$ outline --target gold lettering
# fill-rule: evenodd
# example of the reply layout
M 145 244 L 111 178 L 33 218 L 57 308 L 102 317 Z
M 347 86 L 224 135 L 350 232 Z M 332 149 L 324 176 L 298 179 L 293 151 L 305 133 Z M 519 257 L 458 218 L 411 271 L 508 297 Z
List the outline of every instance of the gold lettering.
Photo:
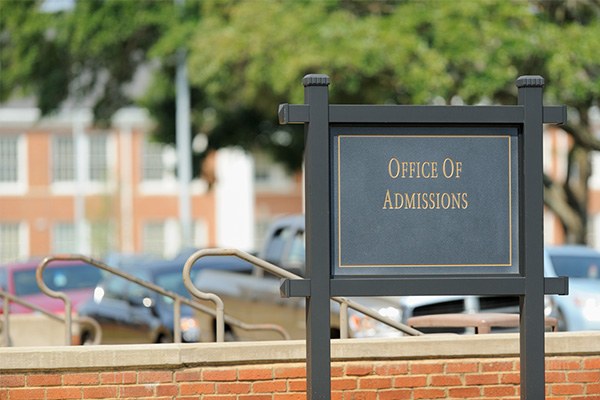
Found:
M 396 179 L 398 176 L 400 171 L 399 164 L 398 160 L 394 157 L 392 158 L 391 158 L 388 164 L 388 172 L 389 176 L 393 179 Z M 395 173 L 392 172 L 393 164 L 395 167 Z
M 390 209 L 392 208 L 392 204 L 389 190 L 387 190 L 386 193 L 384 202 L 383 209 Z

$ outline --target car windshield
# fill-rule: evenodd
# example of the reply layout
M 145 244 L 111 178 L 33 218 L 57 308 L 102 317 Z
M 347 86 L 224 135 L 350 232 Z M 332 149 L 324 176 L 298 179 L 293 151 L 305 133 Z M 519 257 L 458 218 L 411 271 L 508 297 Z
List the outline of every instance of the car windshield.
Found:
M 190 298 L 190 294 L 185 287 L 182 276 L 182 270 L 173 270 L 171 271 L 165 271 L 160 273 L 155 276 L 154 280 L 157 285 L 165 289 L 176 293 L 186 298 Z M 192 280 L 193 280 L 198 270 L 191 270 L 191 276 Z
M 573 278 L 600 279 L 600 257 L 572 256 L 551 256 L 555 271 L 558 276 L 565 276 Z
M 75 265 L 54 265 L 50 264 L 44 271 L 43 276 L 44 281 L 51 290 L 58 291 L 73 290 L 90 288 L 94 288 L 103 276 L 101 270 L 87 264 Z M 15 294 L 19 296 L 41 293 L 36 281 L 36 269 L 23 270 L 15 271 L 14 276 Z

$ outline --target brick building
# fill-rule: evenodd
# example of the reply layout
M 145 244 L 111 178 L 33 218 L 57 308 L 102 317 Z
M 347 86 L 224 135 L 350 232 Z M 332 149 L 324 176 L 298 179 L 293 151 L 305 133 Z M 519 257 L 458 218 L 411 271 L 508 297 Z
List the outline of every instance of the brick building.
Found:
M 173 147 L 149 141 L 150 120 L 142 109 L 124 109 L 115 115 L 111 129 L 101 130 L 92 128 L 90 111 L 71 113 L 40 119 L 38 110 L 30 107 L 0 108 L 0 262 L 50 254 L 72 252 L 101 257 L 109 253 L 150 253 L 167 257 L 175 255 L 183 247 L 179 219 L 179 188 L 176 176 L 176 154 Z M 266 225 L 278 214 L 302 212 L 302 181 L 269 162 L 265 156 L 252 157 L 239 149 L 224 149 L 208 156 L 205 168 L 210 179 L 194 179 L 190 185 L 192 245 L 196 247 L 219 246 L 253 250 L 260 246 L 260 238 Z

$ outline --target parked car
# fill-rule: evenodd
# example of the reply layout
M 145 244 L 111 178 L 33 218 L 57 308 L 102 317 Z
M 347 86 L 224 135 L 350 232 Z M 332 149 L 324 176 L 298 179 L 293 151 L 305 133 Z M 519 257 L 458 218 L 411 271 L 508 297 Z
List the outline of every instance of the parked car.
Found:
M 80 307 L 79 314 L 93 318 L 99 323 L 102 329 L 102 344 L 147 343 L 164 343 L 173 342 L 174 301 L 140 285 L 115 275 L 111 274 L 96 287 L 93 297 Z M 119 270 L 190 299 L 190 295 L 185 287 L 182 278 L 183 267 L 187 257 L 181 256 L 171 260 L 155 261 L 123 267 Z M 182 304 L 180 324 L 183 342 L 198 342 L 204 326 L 199 325 L 194 309 Z M 224 259 L 212 257 L 199 261 L 192 272 L 192 276 L 204 268 L 212 269 L 244 271 L 250 272 L 252 266 L 235 258 Z M 92 337 L 92 332 L 82 331 L 82 343 L 88 343 Z
M 276 323 L 286 328 L 293 338 L 303 338 L 305 334 L 305 317 L 304 298 L 282 299 L 279 292 L 280 279 L 258 269 L 251 275 L 241 275 L 233 272 L 215 271 L 204 271 L 196 276 L 195 281 L 196 286 L 203 291 L 216 293 L 224 299 L 226 313 L 249 322 L 258 323 Z M 376 296 L 355 298 L 351 299 L 375 310 L 382 315 L 405 324 L 410 317 L 435 314 L 488 312 L 499 313 L 519 313 L 519 296 L 396 296 L 386 297 Z M 298 275 L 304 276 L 305 257 L 304 215 L 291 215 L 277 219 L 268 229 L 262 250 L 258 253 L 259 257 Z M 399 331 L 362 314 L 355 311 L 349 317 L 350 335 L 354 337 L 385 337 L 402 335 Z M 332 303 L 331 335 L 336 338 L 340 329 L 336 303 Z M 253 332 L 245 332 L 228 327 L 237 339 L 255 339 L 265 335 Z M 448 332 L 455 333 L 469 332 L 464 328 L 421 328 L 424 333 Z M 552 315 L 554 303 L 547 296 L 546 301 L 546 314 Z M 495 328 L 494 332 L 508 330 Z
M 49 262 L 43 273 L 44 282 L 51 290 L 65 292 L 72 302 L 73 311 L 77 310 L 80 304 L 91 297 L 94 289 L 102 278 L 103 274 L 101 270 L 81 261 L 63 261 L 58 260 Z M 6 264 L 0 267 L 0 289 L 17 296 L 48 311 L 56 313 L 64 313 L 64 304 L 62 300 L 50 297 L 40 291 L 36 279 L 36 270 L 40 261 L 33 261 Z M 10 308 L 10 313 L 29 313 L 34 311 L 13 302 Z M 0 313 L 4 312 L 0 308 Z
M 545 276 L 569 276 L 569 295 L 563 296 L 551 296 L 552 308 L 552 315 L 559 319 L 559 330 L 577 331 L 584 330 L 600 330 L 600 252 L 584 246 L 547 247 L 545 258 Z

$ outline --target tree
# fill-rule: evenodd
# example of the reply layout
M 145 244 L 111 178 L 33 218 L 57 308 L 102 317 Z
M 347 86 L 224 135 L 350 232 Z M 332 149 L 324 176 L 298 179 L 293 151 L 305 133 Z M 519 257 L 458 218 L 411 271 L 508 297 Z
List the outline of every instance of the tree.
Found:
M 16 88 L 33 90 L 44 113 L 50 112 L 67 99 L 82 94 L 91 97 L 97 119 L 104 122 L 118 107 L 136 100 L 148 108 L 158 121 L 155 136 L 166 142 L 174 142 L 173 56 L 178 48 L 187 48 L 192 94 L 194 132 L 207 133 L 210 148 L 235 145 L 267 151 L 291 169 L 299 169 L 302 160 L 303 138 L 301 130 L 277 126 L 276 107 L 281 102 L 303 102 L 300 78 L 313 71 L 331 76 L 330 98 L 334 103 L 378 103 L 421 104 L 458 102 L 516 104 L 515 78 L 525 74 L 539 74 L 547 78 L 546 103 L 569 105 L 569 122 L 564 128 L 572 138 L 567 178 L 562 183 L 545 176 L 545 197 L 547 205 L 560 218 L 571 242 L 586 242 L 587 181 L 590 174 L 590 153 L 600 149 L 600 142 L 593 135 L 587 111 L 599 101 L 600 82 L 600 8 L 598 0 L 577 0 L 566 2 L 549 2 L 541 0 L 468 2 L 387 0 L 373 1 L 334 0 L 297 2 L 280 1 L 186 0 L 184 13 L 178 14 L 172 1 L 77 0 L 75 9 L 51 16 L 38 12 L 39 2 L 27 0 L 0 2 L 0 34 L 2 75 L 0 79 L 0 102 Z M 135 99 L 125 88 L 140 65 L 151 66 L 155 78 L 144 99 Z

